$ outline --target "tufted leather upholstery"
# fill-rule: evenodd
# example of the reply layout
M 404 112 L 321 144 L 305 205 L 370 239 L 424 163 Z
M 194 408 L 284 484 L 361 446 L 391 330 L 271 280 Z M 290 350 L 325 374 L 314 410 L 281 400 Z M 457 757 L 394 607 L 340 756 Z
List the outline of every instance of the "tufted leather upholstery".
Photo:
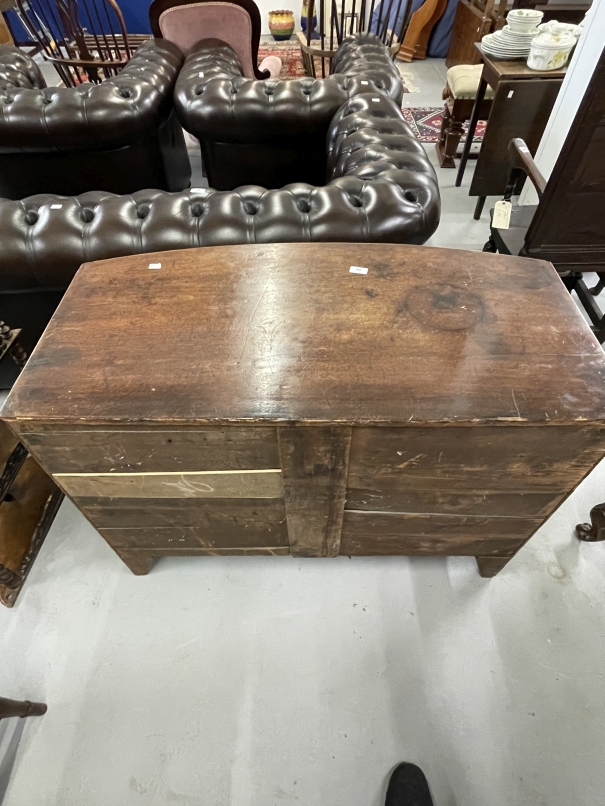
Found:
M 422 243 L 436 230 L 440 212 L 439 193 L 435 174 L 422 148 L 405 123 L 400 108 L 384 95 L 377 96 L 372 92 L 353 97 L 337 111 L 327 135 L 327 158 L 330 180 L 323 188 L 300 182 L 273 191 L 252 184 L 233 191 L 202 189 L 170 194 L 161 190 L 143 190 L 124 196 L 98 191 L 71 197 L 40 195 L 18 201 L 0 200 L 0 319 L 24 328 L 19 339 L 28 351 L 32 349 L 78 267 L 85 261 L 156 251 L 223 244 L 322 241 Z M 10 386 L 18 373 L 9 361 L 0 364 L 0 388 Z
M 201 188 L 174 194 L 149 189 L 122 197 L 99 191 L 72 198 L 37 196 L 19 201 L 0 200 L 0 290 L 66 287 L 82 262 L 124 255 L 183 248 L 229 244 L 316 241 L 423 243 L 437 228 L 440 212 L 439 193 L 435 174 L 423 150 L 404 121 L 400 108 L 385 96 L 368 93 L 349 100 L 336 113 L 328 137 L 328 158 L 331 180 L 324 188 L 298 182 L 273 191 L 257 186 L 245 186 L 229 192 Z
M 360 93 L 373 92 L 378 95 L 386 94 L 400 105 L 403 91 L 401 78 L 386 49 L 375 35 L 366 33 L 353 35 L 344 40 L 333 60 L 334 73 L 325 79 L 304 78 L 285 81 L 272 79 L 261 81 L 244 78 L 241 64 L 232 48 L 216 39 L 202 40 L 191 50 L 180 73 L 175 90 L 175 107 L 183 127 L 199 139 L 210 186 L 219 189 L 229 189 L 254 181 L 270 188 L 280 187 L 289 182 L 304 180 L 321 185 L 325 180 L 325 137 L 333 115 L 344 102 Z
M 0 46 L 0 195 L 16 198 L 32 191 L 75 193 L 99 187 L 120 192 L 137 189 L 159 179 L 158 186 L 176 190 L 187 186 L 190 174 L 184 140 L 173 115 L 172 92 L 184 56 L 174 44 L 165 40 L 150 40 L 142 45 L 121 73 L 99 84 L 85 83 L 75 88 L 47 87 L 35 61 L 12 46 Z M 146 162 L 160 163 L 161 171 L 157 165 L 144 166 Z

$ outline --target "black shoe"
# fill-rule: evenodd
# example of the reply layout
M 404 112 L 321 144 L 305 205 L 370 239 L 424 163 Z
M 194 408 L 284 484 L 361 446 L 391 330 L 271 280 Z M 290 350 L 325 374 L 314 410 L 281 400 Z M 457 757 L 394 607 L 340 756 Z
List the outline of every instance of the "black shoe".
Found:
M 403 762 L 398 765 L 390 776 L 385 802 L 385 806 L 433 806 L 433 802 L 425 775 L 419 767 L 411 763 Z

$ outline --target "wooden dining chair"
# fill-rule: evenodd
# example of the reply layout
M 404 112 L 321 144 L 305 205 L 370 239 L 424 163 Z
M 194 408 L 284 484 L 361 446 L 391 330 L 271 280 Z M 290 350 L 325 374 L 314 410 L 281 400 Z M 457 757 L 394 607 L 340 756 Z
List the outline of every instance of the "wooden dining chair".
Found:
M 400 48 L 411 16 L 412 0 L 369 0 L 309 0 L 307 15 L 306 31 L 297 33 L 306 74 L 317 78 L 317 62 L 319 62 L 321 77 L 329 76 L 331 60 L 346 36 L 357 33 L 367 32 L 376 34 L 382 43 L 388 48 L 390 55 L 394 59 Z M 317 19 L 317 30 L 307 21 Z
M 132 57 L 133 47 L 126 30 L 123 16 L 116 0 L 16 0 L 16 11 L 19 19 L 33 41 L 37 42 L 44 57 L 54 66 L 65 85 L 72 87 L 86 81 L 97 83 L 118 73 Z

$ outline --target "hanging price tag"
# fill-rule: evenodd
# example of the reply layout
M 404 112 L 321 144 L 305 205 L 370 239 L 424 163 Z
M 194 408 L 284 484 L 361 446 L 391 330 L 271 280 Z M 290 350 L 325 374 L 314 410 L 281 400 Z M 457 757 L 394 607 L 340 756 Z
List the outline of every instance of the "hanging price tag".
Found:
M 510 220 L 512 209 L 512 204 L 508 201 L 501 200 L 495 203 L 492 225 L 494 228 L 503 229 L 508 229 L 510 224 Z

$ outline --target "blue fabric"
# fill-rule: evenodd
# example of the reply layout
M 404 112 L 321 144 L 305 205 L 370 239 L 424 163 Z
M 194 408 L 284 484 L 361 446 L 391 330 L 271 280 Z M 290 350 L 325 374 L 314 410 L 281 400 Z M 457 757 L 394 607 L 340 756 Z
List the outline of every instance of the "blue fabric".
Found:
M 430 37 L 427 50 L 427 55 L 436 58 L 445 58 L 448 51 L 457 7 L 459 0 L 449 0 L 443 15 L 434 28 Z
M 151 0 L 117 0 L 125 20 L 126 28 L 129 33 L 138 34 L 151 34 L 148 12 Z
M 430 36 L 427 51 L 428 57 L 443 58 L 447 55 L 457 6 L 459 0 L 449 0 L 444 13 L 435 26 Z M 405 9 L 405 3 L 403 3 L 399 15 L 396 14 L 397 8 L 397 3 L 393 2 L 388 28 L 397 32 L 401 25 Z M 374 10 L 370 26 L 370 31 L 376 33 L 380 14 L 380 3 Z M 412 0 L 412 14 L 423 5 L 424 0 Z M 385 6 L 383 15 L 388 8 L 391 0 L 382 0 Z M 383 18 L 381 26 L 385 23 Z
M 150 0 L 121 0 L 119 3 L 125 21 L 127 32 L 135 34 L 151 34 L 151 30 L 148 15 Z M 28 41 L 30 37 L 21 24 L 16 14 L 12 11 L 8 11 L 9 20 L 18 41 Z M 55 36 L 58 33 L 54 26 L 50 25 Z

